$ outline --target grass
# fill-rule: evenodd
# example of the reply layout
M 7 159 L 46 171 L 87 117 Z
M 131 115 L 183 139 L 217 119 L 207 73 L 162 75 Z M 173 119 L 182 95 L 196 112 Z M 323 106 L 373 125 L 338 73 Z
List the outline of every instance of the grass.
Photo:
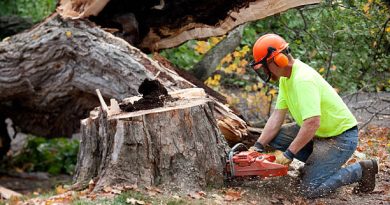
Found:
M 35 1 L 27 0 L 3 0 L 1 1 L 0 2 L 0 12 L 1 16 L 6 16 L 15 15 L 30 19 L 34 22 L 39 22 L 54 11 L 57 3 L 57 0 L 33 0 Z
M 158 205 L 162 204 L 173 205 L 182 205 L 187 204 L 189 203 L 182 199 L 174 199 L 176 198 L 161 196 L 163 195 L 150 196 L 146 193 L 143 193 L 135 191 L 127 191 L 113 198 L 105 198 L 94 200 L 85 199 L 81 199 L 77 200 L 72 203 L 74 205 L 92 205 L 96 204 L 105 205 L 128 205 L 127 199 L 132 199 L 132 198 L 139 201 L 142 201 L 149 204 Z

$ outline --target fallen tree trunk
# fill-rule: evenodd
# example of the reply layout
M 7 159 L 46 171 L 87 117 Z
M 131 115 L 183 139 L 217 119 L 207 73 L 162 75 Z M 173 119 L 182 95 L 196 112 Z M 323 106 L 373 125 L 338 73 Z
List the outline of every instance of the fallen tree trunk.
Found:
M 27 32 L 12 37 L 4 42 L 0 42 L 0 111 L 6 116 L 12 117 L 15 124 L 21 127 L 24 132 L 53 137 L 58 136 L 71 136 L 80 126 L 78 119 L 84 118 L 90 110 L 98 105 L 98 101 L 95 95 L 95 89 L 99 88 L 105 98 L 123 99 L 129 96 L 138 95 L 137 90 L 143 79 L 157 76 L 168 90 L 174 90 L 193 87 L 193 85 L 173 72 L 161 66 L 146 55 L 123 40 L 103 31 L 87 20 L 64 20 L 57 16 L 53 16 L 44 23 Z
M 315 4 L 320 2 L 320 0 L 216 0 L 200 1 L 178 0 L 144 1 L 139 2 L 118 0 L 84 0 L 80 1 L 68 0 L 61 0 L 57 11 L 65 18 L 69 18 L 76 19 L 94 16 L 93 21 L 102 26 L 116 29 L 115 34 L 127 40 L 129 43 L 145 50 L 154 51 L 166 48 L 174 47 L 192 39 L 206 38 L 212 36 L 220 36 L 225 34 L 236 27 L 247 22 L 258 20 L 284 11 L 291 8 L 311 4 Z
M 95 190 L 100 190 L 106 186 L 117 185 L 130 185 L 135 184 L 145 186 L 159 186 L 171 189 L 178 189 L 183 191 L 202 188 L 208 185 L 218 186 L 223 184 L 224 176 L 225 158 L 228 147 L 218 128 L 214 115 L 214 101 L 206 97 L 202 89 L 190 89 L 170 93 L 171 99 L 165 102 L 164 106 L 146 110 L 141 110 L 130 112 L 119 111 L 114 103 L 106 112 L 99 108 L 90 113 L 90 117 L 82 121 L 82 135 L 75 177 L 75 188 L 84 188 L 91 179 L 95 179 Z M 140 97 L 123 100 L 133 102 Z

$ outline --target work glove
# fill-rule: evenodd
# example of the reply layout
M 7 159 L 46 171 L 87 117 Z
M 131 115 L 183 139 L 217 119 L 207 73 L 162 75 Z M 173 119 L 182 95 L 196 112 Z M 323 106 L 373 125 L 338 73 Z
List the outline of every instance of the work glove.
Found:
M 249 151 L 256 151 L 260 153 L 266 152 L 264 151 L 264 147 L 261 143 L 260 144 L 257 140 L 254 145 L 254 146 L 251 147 L 250 146 Z
M 276 158 L 276 160 L 274 162 L 279 164 L 288 166 L 292 161 L 294 157 L 294 154 L 290 153 L 292 152 L 288 150 L 285 152 L 281 152 L 283 151 L 276 150 L 274 154 Z

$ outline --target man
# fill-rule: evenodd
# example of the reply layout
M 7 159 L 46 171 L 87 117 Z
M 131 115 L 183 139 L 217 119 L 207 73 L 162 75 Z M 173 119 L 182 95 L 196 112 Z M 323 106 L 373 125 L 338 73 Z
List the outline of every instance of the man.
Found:
M 309 198 L 324 196 L 336 190 L 338 187 L 356 182 L 359 184 L 354 188 L 354 193 L 371 192 L 375 187 L 375 176 L 378 172 L 378 166 L 376 160 L 365 160 L 345 167 L 341 167 L 352 155 L 358 145 L 358 136 L 357 121 L 335 90 L 312 68 L 299 60 L 292 57 L 288 48 L 288 43 L 281 37 L 275 34 L 267 34 L 260 37 L 254 45 L 253 50 L 254 60 L 251 64 L 258 74 L 265 77 L 266 82 L 270 79 L 279 81 L 279 93 L 274 111 L 267 122 L 261 135 L 253 147 L 256 151 L 263 152 L 265 146 L 269 145 L 280 151 L 275 162 L 288 166 L 294 158 L 304 162 L 303 175 L 301 189 L 302 194 Z M 282 125 L 288 110 L 296 122 L 294 126 L 286 127 Z

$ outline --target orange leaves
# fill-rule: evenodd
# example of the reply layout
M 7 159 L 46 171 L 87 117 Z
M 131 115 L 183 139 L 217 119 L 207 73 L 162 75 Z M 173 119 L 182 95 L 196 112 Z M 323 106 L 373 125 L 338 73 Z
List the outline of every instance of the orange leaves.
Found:
M 363 8 L 364 13 L 366 13 L 367 14 L 370 8 L 370 3 L 366 3 L 363 7 L 362 10 Z
M 203 54 L 207 53 L 210 49 L 221 41 L 224 37 L 224 36 L 220 37 L 211 37 L 207 40 L 209 41 L 197 41 L 195 47 L 194 46 L 195 51 L 199 53 L 199 54 Z
M 201 191 L 194 191 L 196 192 L 192 192 L 187 195 L 192 199 L 203 199 L 207 194 L 205 192 Z
M 195 48 L 194 48 L 196 52 L 201 53 L 199 54 L 203 54 L 207 53 L 207 52 L 211 47 L 211 46 L 208 42 L 204 41 L 197 41 L 196 44 Z
M 246 59 L 247 54 L 250 49 L 248 46 L 244 46 L 239 50 L 237 50 L 225 56 L 221 61 L 219 65 L 219 70 L 221 70 L 225 73 L 229 74 L 236 73 L 234 74 L 242 75 L 246 73 L 245 69 L 249 62 Z
M 354 152 L 355 158 L 361 159 L 370 158 L 378 158 L 381 165 L 385 167 L 390 167 L 389 157 L 390 151 L 390 128 L 386 127 L 369 126 L 364 132 L 363 130 L 359 132 L 359 144 L 355 153 Z M 348 163 L 354 162 L 352 159 Z
M 225 191 L 225 193 L 224 200 L 227 201 L 236 201 L 241 199 L 243 193 L 237 190 L 231 189 L 229 189 Z
M 210 37 L 209 41 L 212 46 L 213 46 L 219 43 L 224 37 Z
M 213 76 L 208 78 L 204 83 L 208 86 L 212 87 L 216 87 L 220 85 L 221 75 L 217 74 Z
M 232 60 L 233 59 L 231 54 L 226 55 L 221 61 L 221 64 L 230 63 Z

